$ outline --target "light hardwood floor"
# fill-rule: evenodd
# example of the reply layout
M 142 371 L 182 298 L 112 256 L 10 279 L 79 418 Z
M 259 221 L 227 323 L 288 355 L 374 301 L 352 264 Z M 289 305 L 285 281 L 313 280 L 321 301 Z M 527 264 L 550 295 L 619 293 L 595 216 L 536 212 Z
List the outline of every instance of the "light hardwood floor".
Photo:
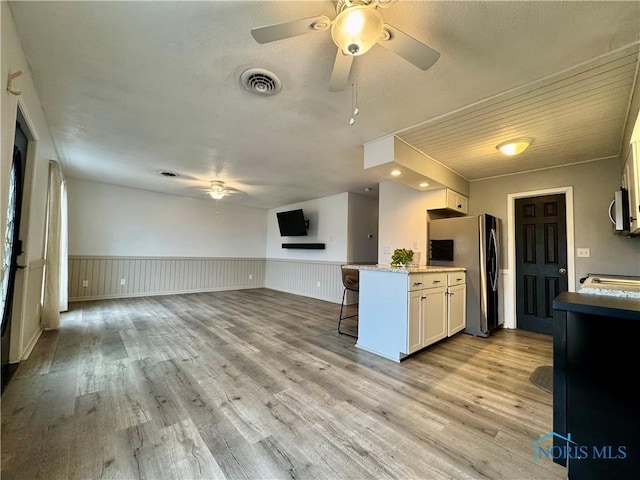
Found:
M 22 363 L 2 397 L 2 479 L 192 479 L 203 478 L 274 479 L 279 478 L 340 479 L 566 479 L 566 470 L 545 458 L 534 463 L 532 441 L 552 430 L 552 396 L 529 382 L 528 377 L 537 366 L 552 363 L 551 337 L 520 331 L 500 331 L 486 340 L 460 333 L 398 364 L 354 348 L 355 339 L 336 333 L 339 305 L 265 289 L 248 290 L 75 303 L 64 316 L 60 332 L 44 332 L 29 360 Z

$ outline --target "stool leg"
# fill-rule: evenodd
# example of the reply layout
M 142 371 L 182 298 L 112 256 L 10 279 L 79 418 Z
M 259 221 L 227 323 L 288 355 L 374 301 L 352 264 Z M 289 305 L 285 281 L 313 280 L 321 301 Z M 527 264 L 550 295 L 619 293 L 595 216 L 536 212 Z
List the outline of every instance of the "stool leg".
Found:
M 343 292 L 343 296 L 341 305 L 340 316 L 338 326 L 338 330 L 339 334 L 341 334 L 349 336 L 353 338 L 358 338 L 357 335 L 354 335 L 344 332 L 343 333 L 340 329 L 341 322 L 343 319 L 355 317 L 358 315 L 356 314 L 345 317 L 343 317 L 343 311 L 345 299 L 347 291 L 346 287 Z
M 343 292 L 343 296 L 342 298 L 340 314 L 339 319 L 338 328 L 338 332 L 341 333 L 340 328 L 341 322 L 343 318 L 343 311 L 345 298 L 347 290 L 346 287 Z

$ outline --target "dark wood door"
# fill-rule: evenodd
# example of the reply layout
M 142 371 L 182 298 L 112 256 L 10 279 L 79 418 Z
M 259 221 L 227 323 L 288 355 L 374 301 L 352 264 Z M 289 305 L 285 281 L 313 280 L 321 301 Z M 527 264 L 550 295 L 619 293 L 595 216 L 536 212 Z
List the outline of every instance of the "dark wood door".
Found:
M 516 248 L 516 305 L 517 327 L 543 333 L 552 333 L 552 324 L 553 312 L 552 301 L 559 293 L 568 290 L 566 230 L 566 211 L 564 194 L 517 199 L 515 204 Z

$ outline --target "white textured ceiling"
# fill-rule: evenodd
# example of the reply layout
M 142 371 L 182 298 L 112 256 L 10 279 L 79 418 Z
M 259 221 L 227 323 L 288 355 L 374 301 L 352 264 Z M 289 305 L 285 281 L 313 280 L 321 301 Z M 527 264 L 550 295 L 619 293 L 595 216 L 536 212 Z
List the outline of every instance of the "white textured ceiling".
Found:
M 327 87 L 336 50 L 327 31 L 260 45 L 251 38 L 250 28 L 320 14 L 335 17 L 333 2 L 274 2 L 10 2 L 11 9 L 66 176 L 182 195 L 201 195 L 209 180 L 220 179 L 245 193 L 231 197 L 229 202 L 267 208 L 346 191 L 358 192 L 385 179 L 363 169 L 363 144 L 388 133 L 415 134 L 422 150 L 470 179 L 491 176 L 540 167 L 618 154 L 623 126 L 614 125 L 598 134 L 599 150 L 572 150 L 593 135 L 594 127 L 604 121 L 589 108 L 572 108 L 564 125 L 573 135 L 562 138 L 548 108 L 571 101 L 536 102 L 537 92 L 545 99 L 554 80 L 565 88 L 558 93 L 571 97 L 571 77 L 559 72 L 580 64 L 591 65 L 601 57 L 640 40 L 640 2 L 413 2 L 401 0 L 382 11 L 384 20 L 438 50 L 442 57 L 425 73 L 379 45 L 354 61 L 360 113 L 354 126 L 349 126 L 352 92 L 329 93 Z M 609 113 L 616 123 L 627 116 L 637 52 L 634 48 L 623 50 L 629 60 L 617 87 L 595 81 L 590 96 L 612 98 Z M 545 147 L 544 160 L 501 163 L 495 155 L 483 156 L 503 135 L 517 132 L 537 138 L 534 146 Z M 274 97 L 257 97 L 242 88 L 238 78 L 249 67 L 265 68 L 280 76 L 283 91 Z M 417 134 L 445 119 L 451 120 L 466 133 L 463 150 L 452 151 Z M 521 121 L 509 131 L 507 123 L 516 95 L 520 94 L 547 118 L 541 125 Z M 479 115 L 486 135 L 469 135 L 474 128 L 465 114 Z M 158 176 L 158 170 L 171 170 L 183 176 L 175 180 Z M 485 106 L 497 109 L 499 121 L 486 119 Z

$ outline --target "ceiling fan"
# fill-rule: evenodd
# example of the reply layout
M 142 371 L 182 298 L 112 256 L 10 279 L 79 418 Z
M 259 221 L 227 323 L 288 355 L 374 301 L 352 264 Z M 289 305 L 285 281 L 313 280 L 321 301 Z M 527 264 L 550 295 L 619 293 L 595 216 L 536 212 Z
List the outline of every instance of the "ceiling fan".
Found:
M 263 44 L 313 32 L 331 29 L 332 39 L 338 48 L 329 85 L 329 91 L 335 92 L 344 90 L 348 85 L 349 77 L 354 56 L 363 55 L 376 43 L 392 51 L 423 70 L 427 70 L 438 60 L 440 53 L 396 28 L 384 22 L 378 8 L 386 8 L 395 0 L 338 0 L 336 6 L 337 15 L 333 20 L 324 15 L 315 16 L 278 24 L 254 28 L 250 31 L 253 37 L 258 43 Z
M 212 198 L 216 200 L 220 200 L 225 197 L 239 192 L 235 189 L 225 185 L 225 182 L 218 180 L 214 180 L 210 181 L 210 185 L 208 189 L 202 189 L 207 192 Z

